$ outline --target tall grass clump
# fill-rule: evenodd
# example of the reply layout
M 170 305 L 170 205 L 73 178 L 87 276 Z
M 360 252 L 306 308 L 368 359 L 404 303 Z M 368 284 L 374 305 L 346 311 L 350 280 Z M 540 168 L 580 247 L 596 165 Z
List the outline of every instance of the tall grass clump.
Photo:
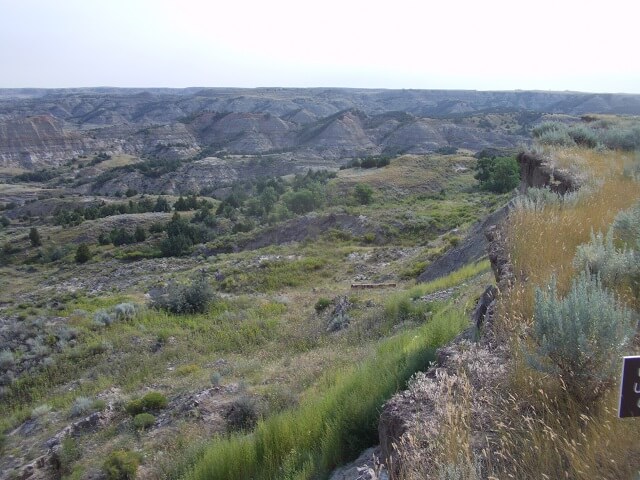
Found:
M 402 387 L 415 371 L 425 368 L 434 358 L 434 348 L 453 338 L 467 322 L 463 312 L 452 310 L 442 310 L 429 322 L 420 327 L 384 341 L 373 355 L 359 366 L 330 376 L 294 410 L 289 410 L 260 421 L 252 434 L 236 434 L 229 437 L 216 439 L 185 478 L 189 480 L 219 478 L 230 479 L 269 479 L 290 478 L 307 479 L 320 477 L 342 463 L 354 457 L 364 448 L 377 443 L 377 422 L 381 406 L 397 389 Z
M 531 365 L 538 369 L 555 373 L 559 375 L 569 391 L 577 400 L 591 403 L 600 397 L 612 383 L 613 374 L 618 368 L 617 364 L 621 353 L 632 337 L 634 332 L 632 312 L 618 301 L 614 294 L 603 287 L 598 277 L 584 271 L 573 283 L 570 290 L 564 298 L 559 299 L 555 279 L 544 289 L 537 288 L 535 292 L 534 322 L 532 333 L 535 349 L 530 359 Z
M 458 285 L 470 279 L 490 270 L 490 264 L 488 260 L 483 260 L 478 262 L 469 264 L 459 269 L 444 277 L 441 277 L 430 282 L 417 285 L 409 290 L 408 297 L 415 299 L 428 294 L 450 288 Z

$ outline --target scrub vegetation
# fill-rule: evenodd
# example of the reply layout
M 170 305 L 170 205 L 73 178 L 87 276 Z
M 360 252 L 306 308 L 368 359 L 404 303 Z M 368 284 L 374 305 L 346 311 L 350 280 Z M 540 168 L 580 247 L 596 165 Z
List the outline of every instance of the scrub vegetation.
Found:
M 309 478 L 326 473 L 376 443 L 378 415 L 384 401 L 433 360 L 434 351 L 465 327 L 468 309 L 490 276 L 488 262 L 475 263 L 431 284 L 415 285 L 415 277 L 434 259 L 453 246 L 473 222 L 505 202 L 507 196 L 481 190 L 473 176 L 474 157 L 462 155 L 389 157 L 374 168 L 353 165 L 336 173 L 320 171 L 302 175 L 238 183 L 218 198 L 199 195 L 149 197 L 130 191 L 123 197 L 96 199 L 95 207 L 33 209 L 32 217 L 12 217 L 1 231 L 4 314 L 13 326 L 2 339 L 0 358 L 3 367 L 0 428 L 4 434 L 3 449 L 15 458 L 38 456 L 40 446 L 67 426 L 92 416 L 102 418 L 100 426 L 83 429 L 60 449 L 60 475 L 73 479 L 102 472 L 110 478 L 132 478 L 133 472 L 173 478 L 199 478 L 220 471 L 223 478 L 245 478 L 249 471 L 266 478 Z M 396 282 L 396 288 L 366 291 L 350 290 L 351 282 Z M 421 300 L 420 296 L 461 285 L 446 301 Z M 29 427 L 29 433 L 6 434 Z

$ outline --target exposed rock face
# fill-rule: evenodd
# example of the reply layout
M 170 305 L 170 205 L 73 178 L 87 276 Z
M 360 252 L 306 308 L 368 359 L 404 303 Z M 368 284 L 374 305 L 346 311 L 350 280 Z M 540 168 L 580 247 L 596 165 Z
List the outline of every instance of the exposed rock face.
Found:
M 180 166 L 177 170 L 158 177 L 148 176 L 138 171 L 131 172 L 127 171 L 106 182 L 96 185 L 86 184 L 83 189 L 102 195 L 112 195 L 118 191 L 125 191 L 130 187 L 141 193 L 156 194 L 160 192 L 168 194 L 186 194 L 205 191 L 212 192 L 229 187 L 238 180 L 254 180 L 261 177 L 270 176 L 281 176 L 293 173 L 304 172 L 308 165 L 296 163 L 292 157 L 280 156 L 278 160 L 264 161 L 240 159 L 227 160 L 211 157 L 186 163 Z
M 68 155 L 72 156 L 84 152 L 90 142 L 84 139 L 78 132 L 70 131 L 64 128 L 64 122 L 50 115 L 39 115 L 25 118 L 13 118 L 0 123 L 0 161 L 2 166 L 18 166 L 24 168 L 31 168 L 43 164 L 56 165 Z
M 452 272 L 473 261 L 477 261 L 487 253 L 487 248 L 488 244 L 485 235 L 485 230 L 491 226 L 505 219 L 510 208 L 510 203 L 490 215 L 487 218 L 473 226 L 468 234 L 462 242 L 458 246 L 451 249 L 431 263 L 418 278 L 418 282 L 428 282 Z
M 519 189 L 522 194 L 529 188 L 540 188 L 547 187 L 552 191 L 561 195 L 576 190 L 580 187 L 579 179 L 567 171 L 556 169 L 544 158 L 528 152 L 521 152 L 517 158 L 520 165 L 520 171 L 521 181 Z
M 437 478 L 437 465 L 433 464 L 431 455 L 441 434 L 450 426 L 447 422 L 452 409 L 463 408 L 467 410 L 471 432 L 470 444 L 473 451 L 480 451 L 490 443 L 492 435 L 487 415 L 493 408 L 492 395 L 506 379 L 506 367 L 501 351 L 460 337 L 451 345 L 439 351 L 438 366 L 414 376 L 408 389 L 396 395 L 384 406 L 379 423 L 381 456 L 392 478 L 397 478 L 400 473 L 413 473 L 412 478 Z M 459 403 L 465 400 L 469 401 L 468 405 Z
M 341 89 L 104 89 L 37 90 L 0 89 L 0 161 L 2 165 L 35 168 L 57 164 L 78 155 L 102 151 L 113 154 L 124 153 L 162 158 L 191 158 L 202 153 L 261 154 L 277 151 L 296 152 L 304 156 L 336 160 L 358 156 L 406 152 L 420 154 L 430 153 L 443 146 L 479 150 L 488 146 L 514 147 L 528 141 L 527 130 L 545 113 L 580 115 L 587 113 L 617 113 L 640 114 L 640 95 L 602 95 L 553 92 L 406 91 Z
M 449 345 L 438 351 L 437 365 L 424 373 L 419 373 L 412 379 L 409 389 L 396 395 L 385 404 L 379 420 L 379 435 L 381 454 L 392 478 L 409 471 L 416 478 L 437 475 L 437 466 L 433 459 L 442 435 L 449 427 L 448 423 L 452 409 L 463 409 L 468 417 L 468 424 L 471 433 L 469 441 L 471 450 L 478 455 L 493 442 L 492 426 L 489 420 L 497 415 L 495 399 L 506 377 L 507 349 L 497 341 L 492 331 L 492 320 L 499 291 L 511 287 L 513 273 L 500 227 L 495 224 L 503 221 L 508 210 L 506 205 L 500 214 L 480 224 L 485 229 L 490 261 L 499 287 L 489 286 L 482 295 L 472 315 L 473 326 L 461 334 Z M 479 342 L 471 342 L 481 326 L 483 334 Z

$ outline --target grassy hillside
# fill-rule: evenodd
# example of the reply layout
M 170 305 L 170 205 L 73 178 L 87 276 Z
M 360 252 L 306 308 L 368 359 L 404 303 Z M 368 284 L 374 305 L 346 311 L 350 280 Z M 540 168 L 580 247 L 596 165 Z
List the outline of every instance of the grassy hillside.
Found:
M 358 449 L 375 443 L 376 419 L 383 401 L 429 361 L 433 349 L 454 335 L 465 324 L 465 311 L 490 277 L 487 263 L 475 264 L 437 283 L 415 286 L 415 278 L 431 260 L 458 242 L 469 225 L 507 198 L 479 190 L 473 176 L 474 158 L 463 155 L 432 156 L 403 156 L 378 169 L 343 169 L 334 176 L 321 174 L 267 180 L 276 193 L 270 200 L 258 184 L 238 184 L 222 198 L 184 197 L 177 221 L 174 217 L 180 198 L 166 195 L 143 196 L 129 191 L 118 197 L 75 196 L 69 191 L 50 190 L 42 182 L 23 183 L 43 188 L 28 203 L 8 206 L 3 213 L 10 222 L 0 229 L 2 250 L 0 358 L 7 373 L 2 378 L 2 471 L 10 472 L 48 452 L 44 444 L 70 424 L 76 433 L 55 447 L 56 475 L 75 479 L 138 463 L 138 478 L 196 476 L 210 468 L 237 469 L 237 453 L 246 452 L 268 479 L 283 473 L 313 475 L 324 473 L 358 453 Z M 282 448 L 267 452 L 255 438 L 308 421 L 310 435 L 302 449 L 301 438 L 282 436 Z M 162 246 L 176 231 L 193 239 L 185 249 L 167 257 Z M 396 282 L 397 288 L 352 291 L 351 283 Z M 441 302 L 419 300 L 429 292 L 464 285 Z M 76 259 L 79 245 L 88 245 L 91 257 L 83 263 Z M 105 170 L 133 159 L 103 160 L 96 165 Z M 222 465 L 209 463 L 219 450 L 231 455 Z M 298 211 L 298 200 L 311 198 L 310 209 Z M 72 426 L 95 413 L 93 426 Z M 356 185 L 367 185 L 365 201 L 356 194 Z M 149 407 L 144 399 L 149 392 L 160 400 Z M 38 231 L 39 246 L 29 238 L 33 228 Z M 136 229 L 144 229 L 144 240 L 135 238 Z M 294 455 L 286 445 L 301 444 Z

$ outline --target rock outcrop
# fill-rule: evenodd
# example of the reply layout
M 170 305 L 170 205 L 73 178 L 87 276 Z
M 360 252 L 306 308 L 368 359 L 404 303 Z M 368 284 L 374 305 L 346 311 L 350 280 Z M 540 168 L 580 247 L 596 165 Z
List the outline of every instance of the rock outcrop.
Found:
M 527 152 L 521 152 L 517 157 L 520 167 L 520 176 L 521 180 L 519 189 L 520 193 L 525 193 L 528 188 L 541 188 L 545 187 L 560 195 L 580 189 L 580 180 L 568 171 L 555 168 L 549 160 L 535 154 Z
M 66 158 L 83 153 L 89 146 L 91 141 L 78 132 L 65 128 L 65 122 L 51 115 L 38 115 L 36 116 L 12 118 L 0 123 L 0 165 L 7 167 L 14 166 L 29 169 L 42 165 L 56 165 Z
M 437 466 L 431 463 L 436 452 L 443 432 L 450 428 L 452 410 L 459 409 L 466 415 L 470 432 L 469 447 L 473 452 L 478 454 L 490 445 L 493 439 L 492 427 L 488 419 L 495 414 L 495 397 L 506 378 L 507 349 L 497 341 L 492 331 L 492 319 L 498 294 L 512 284 L 513 273 L 499 224 L 506 216 L 508 207 L 504 207 L 504 212 L 481 224 L 485 228 L 489 257 L 499 287 L 489 286 L 481 296 L 471 318 L 473 325 L 455 339 L 452 343 L 438 351 L 436 365 L 426 372 L 420 372 L 414 376 L 408 389 L 396 395 L 385 404 L 379 422 L 380 455 L 392 478 L 397 477 L 401 472 L 421 476 L 434 473 Z M 479 342 L 474 340 L 482 330 Z
M 469 263 L 480 259 L 486 255 L 488 246 L 487 239 L 485 232 L 489 227 L 503 221 L 506 217 L 511 205 L 507 204 L 473 226 L 462 242 L 457 246 L 450 249 L 427 266 L 418 278 L 418 282 L 428 282 L 451 273 L 456 270 Z

